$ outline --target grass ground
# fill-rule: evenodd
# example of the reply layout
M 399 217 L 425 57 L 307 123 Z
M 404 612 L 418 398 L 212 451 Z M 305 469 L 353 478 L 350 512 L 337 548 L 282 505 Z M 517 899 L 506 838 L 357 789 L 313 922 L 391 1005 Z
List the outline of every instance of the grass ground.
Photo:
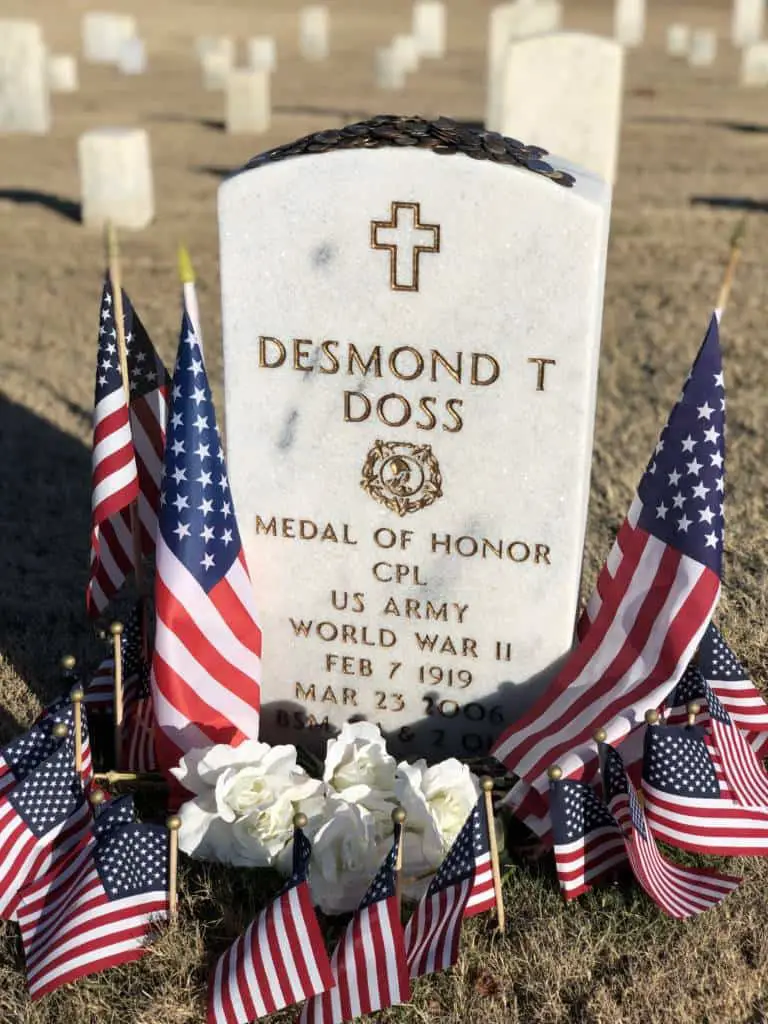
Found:
M 146 124 L 152 137 L 159 215 L 153 227 L 123 242 L 126 284 L 167 363 L 171 361 L 178 328 L 174 272 L 176 243 L 184 237 L 197 264 L 205 337 L 219 337 L 215 195 L 221 169 L 238 166 L 259 149 L 381 109 L 478 118 L 482 109 L 484 32 L 489 0 L 450 0 L 450 56 L 419 71 L 402 94 L 375 94 L 370 85 L 373 47 L 407 26 L 407 1 L 334 0 L 334 59 L 328 67 L 303 65 L 294 47 L 296 0 L 225 0 L 215 4 L 131 2 L 147 37 L 153 72 L 145 79 L 122 81 L 107 69 L 82 68 L 82 92 L 56 99 L 54 131 L 43 139 L 5 138 L 0 163 L 0 737 L 17 733 L 57 689 L 56 661 L 65 650 L 93 659 L 99 651 L 85 624 L 83 602 L 88 548 L 89 444 L 92 368 L 102 257 L 100 240 L 76 224 L 76 135 L 104 123 Z M 767 348 L 765 252 L 768 248 L 768 122 L 764 93 L 736 89 L 737 56 L 727 45 L 726 3 L 655 3 L 651 7 L 647 45 L 629 57 L 621 156 L 609 255 L 586 570 L 591 583 L 704 331 L 739 211 L 724 200 L 739 200 L 749 211 L 745 249 L 723 330 L 729 403 L 727 573 L 718 622 L 760 685 L 768 684 L 766 471 Z M 665 919 L 632 884 L 606 889 L 566 907 L 557 892 L 551 862 L 509 865 L 505 884 L 508 930 L 498 937 L 482 919 L 466 925 L 463 957 L 454 971 L 418 983 L 412 1005 L 381 1016 L 394 1024 L 566 1024 L 753 1024 L 768 1020 L 768 870 L 758 859 L 728 865 L 744 875 L 744 886 L 719 909 L 685 925 Z M 264 895 L 265 881 L 247 874 L 183 863 L 181 920 L 141 963 L 82 981 L 32 1007 L 25 994 L 20 947 L 12 924 L 0 931 L 0 1023 L 16 1024 L 191 1024 L 202 1021 L 206 974 L 213 959 L 246 923 Z M 275 119 L 270 135 L 254 140 L 229 138 L 217 129 L 221 99 L 202 91 L 191 55 L 194 34 L 275 32 L 281 55 L 274 91 Z M 721 31 L 721 50 L 715 67 L 696 72 L 666 59 L 662 44 L 664 27 L 677 17 Z M 81 0 L 3 0 L 3 13 L 39 18 L 55 50 L 76 50 Z M 610 0 L 565 0 L 567 28 L 610 31 Z M 207 354 L 215 392 L 221 394 L 221 357 L 210 341 Z

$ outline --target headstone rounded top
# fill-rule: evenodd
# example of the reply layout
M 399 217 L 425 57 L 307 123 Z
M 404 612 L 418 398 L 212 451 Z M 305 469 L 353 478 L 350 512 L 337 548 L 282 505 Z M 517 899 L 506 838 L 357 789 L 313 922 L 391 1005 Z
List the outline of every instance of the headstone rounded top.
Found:
M 432 121 L 415 116 L 378 115 L 367 120 L 351 124 L 339 129 L 326 129 L 263 153 L 251 159 L 238 173 L 296 156 L 350 149 L 372 149 L 386 147 L 416 147 L 428 149 L 439 155 L 461 154 L 476 160 L 483 160 L 520 167 L 549 178 L 559 185 L 570 187 L 576 183 L 571 173 L 556 168 L 542 158 L 548 156 L 548 151 L 539 146 L 527 145 L 516 139 L 455 122 L 445 116 Z

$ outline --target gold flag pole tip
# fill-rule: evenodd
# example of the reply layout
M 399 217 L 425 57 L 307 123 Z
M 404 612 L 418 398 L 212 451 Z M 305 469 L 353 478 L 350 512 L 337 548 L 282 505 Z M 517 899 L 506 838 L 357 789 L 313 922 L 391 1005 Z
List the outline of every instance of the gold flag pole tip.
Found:
M 306 826 L 308 821 L 307 817 L 304 813 L 298 812 L 300 813 L 295 814 L 293 820 L 293 824 L 294 828 L 299 829 L 304 829 Z
M 403 825 L 406 819 L 406 814 L 405 810 L 401 807 L 395 807 L 392 812 L 391 817 L 393 824 L 398 825 Z
M 559 765 L 552 765 L 547 772 L 548 778 L 552 781 L 559 781 L 562 777 L 562 770 Z
M 114 621 L 110 626 L 110 633 L 113 637 L 122 635 L 124 628 L 123 624 L 118 621 Z
M 688 725 L 691 726 L 695 725 L 695 719 L 701 711 L 701 706 L 697 701 L 692 701 L 687 704 L 686 708 L 688 716 Z
M 52 729 L 52 736 L 58 739 L 63 739 L 68 735 L 69 729 L 65 722 L 59 722 L 54 725 Z
M 594 741 L 597 743 L 606 743 L 608 736 L 607 731 L 603 728 L 598 728 L 594 734 Z
M 60 667 L 65 672 L 69 672 L 73 671 L 76 665 L 76 659 L 74 655 L 68 654 L 62 657 L 60 661 Z
M 89 799 L 90 803 L 94 806 L 99 806 L 106 802 L 107 798 L 107 795 L 103 789 L 99 788 L 95 788 L 90 792 Z
M 180 245 L 178 252 L 178 267 L 179 277 L 182 284 L 195 283 L 195 275 L 194 270 L 188 250 L 185 245 Z
M 657 725 L 660 720 L 660 716 L 657 710 L 653 709 L 649 709 L 645 714 L 645 720 L 646 724 L 650 726 Z

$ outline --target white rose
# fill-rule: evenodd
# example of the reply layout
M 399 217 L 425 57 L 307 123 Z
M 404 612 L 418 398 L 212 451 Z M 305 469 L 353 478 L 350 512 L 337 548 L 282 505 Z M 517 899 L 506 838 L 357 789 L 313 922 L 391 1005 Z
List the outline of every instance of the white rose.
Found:
M 180 811 L 182 823 L 179 835 L 180 849 L 193 856 L 243 866 L 272 866 L 293 836 L 293 816 L 300 810 L 312 819 L 320 815 L 325 799 L 325 786 L 321 781 L 312 779 L 296 763 L 296 749 L 290 746 L 273 747 L 253 741 L 248 741 L 235 748 L 219 745 L 206 752 L 194 751 L 186 756 L 173 772 L 182 784 L 197 794 L 194 798 L 183 805 Z
M 338 914 L 354 910 L 362 899 L 389 847 L 386 843 L 383 848 L 376 841 L 376 823 L 373 815 L 360 805 L 332 796 L 326 802 L 323 822 L 314 833 L 312 858 L 310 864 L 310 881 L 314 900 L 326 914 Z
M 385 742 L 378 727 L 368 722 L 345 723 L 339 735 L 328 743 L 323 779 L 328 786 L 350 803 L 363 806 L 381 818 L 390 814 L 395 802 L 394 791 L 396 763 L 393 757 L 387 753 Z
M 479 795 L 478 779 L 457 759 L 448 759 L 430 768 L 423 759 L 412 765 L 402 761 L 397 768 L 395 783 L 396 800 L 407 812 L 403 840 L 403 877 L 413 880 L 404 886 L 404 891 L 410 898 L 419 898 L 423 895 L 431 876 L 438 868 L 476 803 Z

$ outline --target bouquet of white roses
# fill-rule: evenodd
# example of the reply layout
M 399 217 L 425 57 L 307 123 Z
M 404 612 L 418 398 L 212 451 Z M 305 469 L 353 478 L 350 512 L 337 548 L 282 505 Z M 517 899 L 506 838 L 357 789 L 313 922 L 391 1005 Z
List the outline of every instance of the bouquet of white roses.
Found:
M 398 804 L 407 812 L 403 841 L 403 895 L 420 899 L 479 796 L 478 780 L 463 763 L 451 758 L 429 768 L 425 761 L 395 763 L 377 726 L 364 722 L 346 725 L 328 745 L 322 780 L 313 778 L 298 764 L 295 746 L 272 746 L 251 739 L 234 748 L 224 745 L 189 752 L 172 773 L 193 796 L 181 809 L 180 847 L 193 857 L 243 866 L 275 868 L 287 876 L 291 867 L 294 814 L 302 811 L 307 817 L 306 835 L 314 842 L 310 878 L 314 899 L 324 912 L 334 914 L 354 910 L 391 845 L 393 829 L 391 813 Z

